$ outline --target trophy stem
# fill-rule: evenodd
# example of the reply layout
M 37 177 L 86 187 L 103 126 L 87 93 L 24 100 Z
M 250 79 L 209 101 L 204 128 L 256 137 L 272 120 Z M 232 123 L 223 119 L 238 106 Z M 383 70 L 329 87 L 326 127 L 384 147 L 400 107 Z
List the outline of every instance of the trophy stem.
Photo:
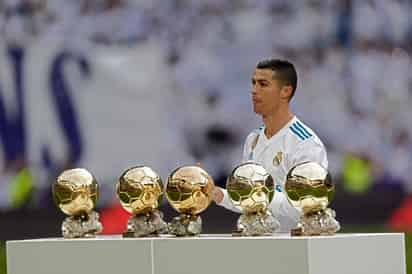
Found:
M 339 222 L 335 218 L 335 211 L 329 208 L 328 208 L 317 211 L 311 212 L 306 213 L 302 215 L 297 227 L 291 230 L 291 236 L 304 236 L 329 235 L 333 235 L 340 230 L 340 226 Z
M 202 221 L 200 217 L 201 216 L 189 214 L 181 214 L 180 216 L 174 217 L 168 226 L 169 228 L 169 233 L 170 233 L 176 236 L 196 236 L 200 234 L 201 233 L 202 225 Z
M 155 209 L 149 213 L 137 214 L 129 218 L 128 222 L 127 229 L 123 234 L 123 237 L 138 237 L 153 236 L 157 236 L 160 234 L 167 233 L 168 229 L 167 224 L 163 219 L 163 215 L 160 211 Z
M 99 216 L 97 212 L 93 211 L 89 213 L 84 213 L 76 216 L 72 216 L 68 217 L 63 221 L 62 226 L 62 233 L 64 238 L 84 238 L 82 237 L 90 238 L 94 237 L 102 231 L 102 225 L 99 221 Z
M 238 220 L 237 226 L 237 230 L 233 232 L 233 236 L 258 236 L 271 235 L 278 231 L 280 227 L 280 223 L 275 218 L 270 210 L 265 210 L 255 213 L 245 213 L 240 216 Z

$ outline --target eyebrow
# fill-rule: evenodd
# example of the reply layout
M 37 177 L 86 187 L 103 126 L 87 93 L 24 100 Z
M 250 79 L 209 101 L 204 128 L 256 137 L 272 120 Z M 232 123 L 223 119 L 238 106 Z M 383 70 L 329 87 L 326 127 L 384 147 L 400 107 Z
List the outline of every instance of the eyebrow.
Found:
M 265 82 L 269 83 L 271 81 L 266 80 L 268 79 L 256 78 L 251 78 L 251 81 L 261 82 Z

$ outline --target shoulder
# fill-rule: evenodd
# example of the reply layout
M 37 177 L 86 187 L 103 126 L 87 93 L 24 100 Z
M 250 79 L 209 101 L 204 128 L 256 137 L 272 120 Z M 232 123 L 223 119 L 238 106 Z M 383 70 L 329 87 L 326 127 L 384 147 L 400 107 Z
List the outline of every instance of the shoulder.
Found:
M 305 148 L 318 147 L 325 148 L 322 142 L 316 133 L 308 126 L 304 123 L 298 119 L 295 119 L 295 121 L 289 125 L 288 131 L 286 137 L 287 146 L 292 149 L 296 151 Z
M 288 130 L 286 141 L 286 149 L 289 155 L 290 155 L 289 162 L 290 167 L 302 162 L 309 161 L 313 161 L 317 162 L 326 168 L 328 167 L 327 153 L 324 145 L 320 139 L 314 131 L 302 122 L 297 120 L 291 124 Z
M 255 137 L 260 135 L 261 131 L 264 130 L 264 126 L 263 125 L 259 127 L 252 130 L 248 135 L 246 139 L 246 140 L 255 138 Z
M 254 143 L 257 143 L 257 141 L 262 130 L 264 130 L 264 126 L 260 126 L 260 127 L 253 129 L 248 135 L 245 142 L 246 146 L 249 146 Z

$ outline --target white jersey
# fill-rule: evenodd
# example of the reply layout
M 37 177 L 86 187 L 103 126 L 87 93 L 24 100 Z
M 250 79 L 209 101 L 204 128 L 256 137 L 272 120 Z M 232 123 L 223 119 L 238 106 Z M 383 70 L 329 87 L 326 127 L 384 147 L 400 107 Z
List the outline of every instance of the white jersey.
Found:
M 288 232 L 295 227 L 300 216 L 300 212 L 292 207 L 283 191 L 283 187 L 288 171 L 297 164 L 308 161 L 313 161 L 318 163 L 325 168 L 328 168 L 327 154 L 324 145 L 313 131 L 295 116 L 281 129 L 273 136 L 269 140 L 264 133 L 265 127 L 261 127 L 251 132 L 246 139 L 243 153 L 242 162 L 252 161 L 261 164 L 270 173 L 274 180 L 276 188 L 274 198 L 270 205 L 270 209 L 281 224 L 281 232 Z M 239 212 L 233 205 L 230 200 L 226 190 L 224 190 L 224 198 L 219 205 L 233 211 Z

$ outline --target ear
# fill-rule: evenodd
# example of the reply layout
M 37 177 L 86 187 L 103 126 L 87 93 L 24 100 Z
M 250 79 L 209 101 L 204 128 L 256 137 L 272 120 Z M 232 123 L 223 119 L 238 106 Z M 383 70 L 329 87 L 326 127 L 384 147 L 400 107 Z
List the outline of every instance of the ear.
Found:
M 280 95 L 282 99 L 284 99 L 289 100 L 289 99 L 292 94 L 292 86 L 290 85 L 284 85 L 281 90 Z

